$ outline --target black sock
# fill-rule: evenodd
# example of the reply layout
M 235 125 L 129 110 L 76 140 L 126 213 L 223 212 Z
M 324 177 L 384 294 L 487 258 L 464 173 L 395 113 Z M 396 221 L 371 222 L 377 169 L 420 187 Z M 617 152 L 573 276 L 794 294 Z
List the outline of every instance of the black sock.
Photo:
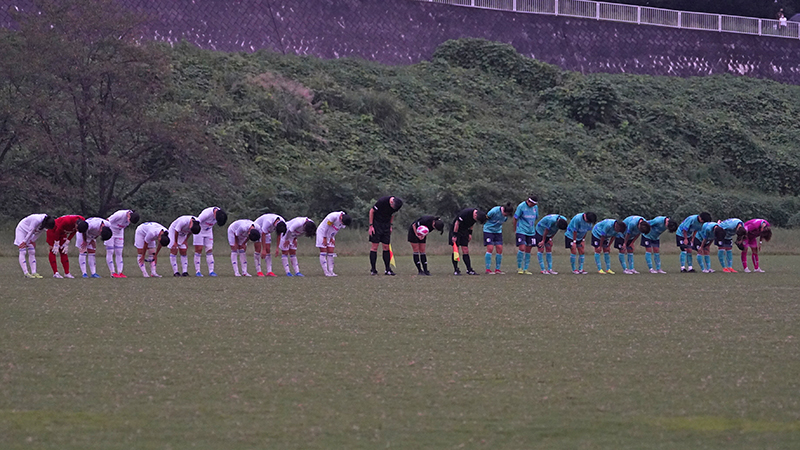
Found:
M 458 260 L 455 259 L 455 255 L 454 254 L 450 257 L 452 258 L 452 262 L 454 269 L 454 271 L 458 272 L 459 271 L 458 264 Z
M 420 259 L 423 270 L 427 272 L 428 271 L 427 264 L 427 256 L 425 253 L 421 253 L 423 254 L 420 254 Z
M 384 250 L 382 255 L 385 266 L 385 270 L 388 271 L 390 270 L 390 262 L 391 258 L 390 253 L 388 250 Z
M 420 254 L 418 253 L 414 253 L 413 256 L 413 260 L 415 265 L 419 272 L 420 270 L 421 272 L 420 258 Z
M 472 268 L 469 254 L 464 254 L 462 257 L 467 269 L 467 271 L 472 271 Z
M 377 252 L 375 251 L 370 251 L 370 256 L 369 254 L 370 259 L 371 269 L 376 272 Z

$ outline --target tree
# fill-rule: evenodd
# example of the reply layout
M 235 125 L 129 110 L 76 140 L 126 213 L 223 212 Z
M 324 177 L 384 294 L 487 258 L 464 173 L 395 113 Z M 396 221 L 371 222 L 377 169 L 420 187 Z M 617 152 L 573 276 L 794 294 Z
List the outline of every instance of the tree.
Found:
M 0 163 L 5 166 L 0 173 L 6 186 L 13 180 L 9 168 L 23 168 L 28 182 L 12 184 L 60 198 L 62 203 L 83 214 L 106 216 L 110 211 L 127 202 L 144 186 L 192 166 L 183 162 L 192 157 L 189 151 L 208 146 L 191 108 L 165 101 L 170 79 L 169 58 L 157 44 L 137 41 L 137 31 L 143 19 L 110 0 L 36 0 L 32 12 L 18 13 L 19 30 L 5 34 L 0 45 L 4 83 L 0 85 L 4 98 L 0 104 Z

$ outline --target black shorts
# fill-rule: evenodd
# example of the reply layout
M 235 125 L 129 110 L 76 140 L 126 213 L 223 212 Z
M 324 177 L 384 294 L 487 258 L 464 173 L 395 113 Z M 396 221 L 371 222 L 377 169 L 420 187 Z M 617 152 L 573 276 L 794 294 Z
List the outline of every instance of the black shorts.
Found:
M 685 239 L 681 236 L 676 234 L 676 244 L 681 250 L 682 251 L 686 251 L 692 248 L 693 248 L 693 242 L 691 238 L 689 240 L 689 244 L 684 246 L 683 239 Z
M 540 234 L 536 233 L 534 237 L 534 240 L 538 246 L 544 243 L 546 246 L 547 244 L 552 245 L 552 243 L 553 235 L 548 235 L 546 239 L 546 240 L 543 241 L 544 237 Z
M 571 249 L 572 243 L 575 242 L 576 246 L 580 246 L 583 242 L 584 240 L 583 238 L 575 240 L 567 236 L 565 236 L 565 248 L 567 249 Z
M 715 240 L 715 245 L 720 248 L 725 249 L 732 249 L 733 245 L 733 243 L 732 239 L 724 239 L 722 240 Z
M 632 249 L 632 245 L 635 240 L 635 237 L 631 238 L 626 241 L 625 241 L 624 237 L 615 237 L 614 244 L 614 248 L 620 250 L 622 249 L 624 242 L 624 247 L 627 249 Z
M 599 237 L 592 235 L 592 239 L 591 244 L 594 248 L 596 248 L 600 247 L 605 248 L 609 247 L 610 241 L 609 243 L 610 238 L 608 237 Z
M 373 225 L 374 233 L 369 236 L 369 242 L 374 243 L 390 244 L 391 232 L 391 224 L 389 223 L 374 222 Z
M 652 240 L 654 239 L 649 239 L 642 235 L 641 237 L 640 244 L 642 247 L 649 248 L 659 248 L 660 246 L 660 240 L 658 239 Z
M 420 240 L 414 230 L 413 224 L 409 226 L 407 239 L 409 243 L 416 244 L 425 244 L 426 242 L 427 236 Z
M 460 247 L 468 247 L 470 239 L 469 238 L 470 235 L 467 233 L 453 233 L 452 230 L 449 234 L 449 242 L 452 243 L 454 235 L 456 238 L 456 245 Z
M 518 247 L 524 245 L 530 247 L 536 246 L 535 236 L 526 235 L 524 234 L 516 233 L 516 246 Z
M 697 250 L 698 250 L 702 247 L 709 247 L 712 241 L 708 240 L 701 240 L 695 237 L 692 242 L 691 247 L 692 249 Z

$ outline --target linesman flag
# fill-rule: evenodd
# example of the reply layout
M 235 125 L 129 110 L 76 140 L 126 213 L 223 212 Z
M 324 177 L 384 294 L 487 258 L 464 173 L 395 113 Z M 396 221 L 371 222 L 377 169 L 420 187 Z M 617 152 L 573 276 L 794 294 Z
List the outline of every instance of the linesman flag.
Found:
M 395 267 L 396 269 L 396 264 L 394 255 L 391 244 L 389 244 L 390 260 L 390 266 Z
M 458 261 L 460 260 L 460 257 L 456 243 L 453 243 L 453 260 Z

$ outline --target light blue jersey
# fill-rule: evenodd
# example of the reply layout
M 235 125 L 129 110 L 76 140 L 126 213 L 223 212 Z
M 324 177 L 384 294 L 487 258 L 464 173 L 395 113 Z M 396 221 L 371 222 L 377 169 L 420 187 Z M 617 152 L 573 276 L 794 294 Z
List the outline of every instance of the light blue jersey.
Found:
M 592 229 L 592 236 L 597 238 L 620 237 L 621 235 L 615 231 L 614 226 L 616 222 L 616 219 L 604 219 L 597 223 Z
M 677 233 L 678 235 L 683 237 L 687 237 L 693 233 L 700 231 L 703 225 L 699 219 L 699 215 L 691 215 L 685 219 L 679 226 Z
M 719 225 L 726 231 L 725 239 L 731 240 L 736 234 L 736 230 L 740 224 L 744 226 L 743 221 L 737 218 L 730 218 L 720 222 Z
M 547 232 L 547 236 L 553 237 L 559 231 L 558 224 L 558 220 L 561 219 L 568 220 L 564 216 L 557 214 L 550 214 L 543 217 L 537 224 L 535 230 L 536 234 L 543 236 L 546 230 Z
M 516 233 L 531 236 L 535 235 L 535 227 L 538 216 L 538 205 L 531 206 L 530 208 L 524 200 L 523 202 L 519 204 L 515 212 L 514 217 L 517 221 Z
M 565 232 L 565 236 L 573 240 L 580 240 L 584 238 L 586 233 L 592 229 L 593 224 L 585 221 L 583 217 L 584 213 L 577 214 L 571 219 Z
M 710 241 L 714 239 L 714 229 L 718 224 L 714 222 L 709 222 L 701 225 L 701 229 L 696 233 L 695 238 L 701 241 Z
M 651 231 L 644 235 L 645 239 L 652 241 L 656 241 L 660 239 L 660 235 L 664 233 L 667 229 L 666 216 L 658 216 L 648 221 L 651 227 Z
M 641 233 L 638 228 L 639 221 L 644 220 L 643 216 L 633 215 L 628 217 L 623 220 L 626 226 L 625 234 L 629 235 L 630 237 L 634 237 L 640 235 Z
M 502 233 L 502 228 L 503 224 L 507 221 L 508 217 L 504 215 L 501 206 L 496 206 L 488 211 L 487 216 L 487 220 L 483 226 L 483 233 Z

